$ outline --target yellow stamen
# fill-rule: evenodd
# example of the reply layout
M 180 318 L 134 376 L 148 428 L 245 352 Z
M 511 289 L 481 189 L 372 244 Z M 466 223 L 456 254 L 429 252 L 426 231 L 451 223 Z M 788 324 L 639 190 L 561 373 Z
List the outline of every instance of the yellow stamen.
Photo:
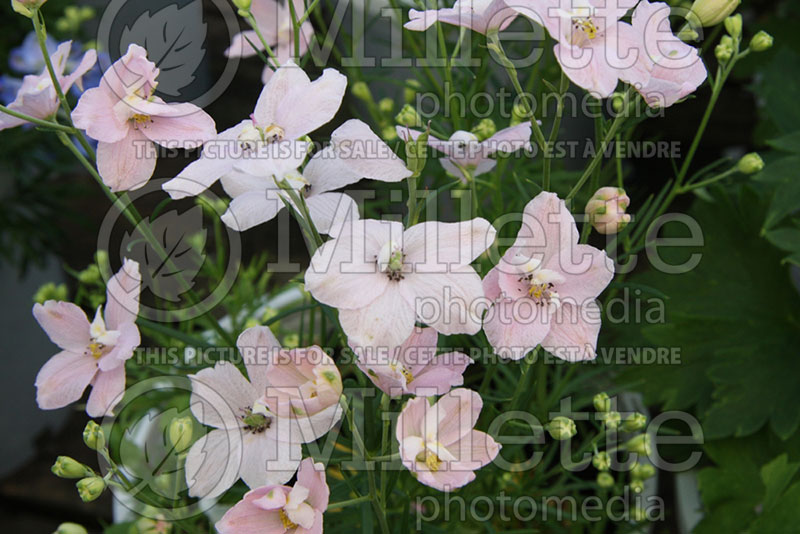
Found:
M 279 510 L 279 514 L 283 527 L 288 530 L 292 529 L 298 526 L 290 520 L 288 516 L 284 510 Z
M 545 292 L 547 288 L 545 285 L 537 284 L 531 286 L 528 291 L 530 297 L 538 300 L 543 298 Z
M 442 462 L 437 455 L 432 453 L 429 450 L 426 455 L 425 462 L 426 466 L 430 469 L 431 472 L 437 472 Z
M 279 126 L 275 124 L 271 124 L 263 130 L 263 137 L 265 142 L 270 143 L 276 141 L 282 141 L 285 135 L 285 131 Z
M 598 30 L 592 21 L 587 19 L 579 19 L 575 21 L 576 26 L 580 28 L 587 36 L 590 40 L 596 38 Z
M 96 359 L 99 359 L 103 355 L 103 351 L 105 347 L 102 343 L 95 342 L 91 342 L 88 347 L 92 356 Z
M 130 120 L 133 121 L 136 127 L 148 124 L 153 121 L 149 115 L 141 114 L 137 113 L 132 116 Z

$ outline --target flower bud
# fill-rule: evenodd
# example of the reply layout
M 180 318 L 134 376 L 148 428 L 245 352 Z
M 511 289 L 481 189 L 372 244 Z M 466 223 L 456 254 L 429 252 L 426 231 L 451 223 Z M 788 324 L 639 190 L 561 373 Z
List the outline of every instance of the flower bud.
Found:
M 252 0 L 232 0 L 234 5 L 239 11 L 240 16 L 246 17 L 250 11 L 252 3 Z
M 55 283 L 49 282 L 40 287 L 34 295 L 33 300 L 37 303 L 42 304 L 48 300 L 65 301 L 68 295 L 68 291 L 65 284 L 56 285 Z
M 174 447 L 174 451 L 178 453 L 183 452 L 190 447 L 193 441 L 193 421 L 191 417 L 187 416 L 185 417 L 175 418 L 170 423 L 168 429 L 168 435 L 170 442 Z
M 577 434 L 577 431 L 575 423 L 572 419 L 564 416 L 559 416 L 551 420 L 546 426 L 551 437 L 556 440 L 566 440 L 571 438 Z
M 34 16 L 36 10 L 46 3 L 47 0 L 12 0 L 11 4 L 14 11 L 26 17 L 31 18 Z
M 749 46 L 752 51 L 757 52 L 762 52 L 767 50 L 773 46 L 774 40 L 772 36 L 768 33 L 762 30 L 757 33 L 752 39 Z
M 388 142 L 397 139 L 397 135 L 396 128 L 392 126 L 387 126 L 383 128 L 381 133 L 384 140 Z
M 640 494 L 643 492 L 644 488 L 644 483 L 642 480 L 638 479 L 634 479 L 630 481 L 629 486 L 631 490 L 632 491 L 636 494 Z
M 736 14 L 725 19 L 724 23 L 726 30 L 730 36 L 734 39 L 738 39 L 741 35 L 742 31 L 743 23 L 741 14 Z
M 596 411 L 601 412 L 608 412 L 611 408 L 611 400 L 606 392 L 602 392 L 597 394 L 593 398 L 593 404 Z
M 365 82 L 360 81 L 353 84 L 351 90 L 352 94 L 357 98 L 365 102 L 371 102 L 373 99 L 371 92 L 368 86 Z
M 592 463 L 594 467 L 600 471 L 608 471 L 611 466 L 611 458 L 609 454 L 604 451 L 596 453 L 592 459 Z
M 631 475 L 634 479 L 645 480 L 650 478 L 654 476 L 656 471 L 653 465 L 647 464 L 638 463 L 631 469 Z
M 724 63 L 730 60 L 733 55 L 734 51 L 733 47 L 729 44 L 722 42 L 715 47 L 715 56 L 719 62 Z
M 514 126 L 529 120 L 529 116 L 524 107 L 521 103 L 515 103 L 512 109 L 512 114 L 510 122 L 510 126 Z
M 90 502 L 95 500 L 104 492 L 106 485 L 104 479 L 98 476 L 94 476 L 81 479 L 76 484 L 79 496 L 84 502 Z
M 649 456 L 651 452 L 651 440 L 649 434 L 640 434 L 627 441 L 622 447 L 629 451 L 646 456 Z
M 414 79 L 409 79 L 405 81 L 404 96 L 404 101 L 408 104 L 415 104 L 417 95 L 422 88 L 422 86 L 418 80 Z
M 497 129 L 495 124 L 493 120 L 489 118 L 485 118 L 480 121 L 478 125 L 470 131 L 477 137 L 479 141 L 483 141 L 490 138 L 496 133 Z
M 60 524 L 56 531 L 52 534 L 87 534 L 87 530 L 82 526 L 78 524 L 68 522 Z
M 624 213 L 630 204 L 630 200 L 623 189 L 612 187 L 603 187 L 594 194 L 586 205 L 585 213 L 590 222 L 597 232 L 606 235 L 615 234 L 622 230 L 631 220 L 631 215 Z
M 606 472 L 600 472 L 597 477 L 597 484 L 602 488 L 610 488 L 614 486 L 615 482 L 614 477 L 610 473 Z
M 623 93 L 615 93 L 611 95 L 612 108 L 615 113 L 620 113 L 624 110 L 625 104 L 625 97 Z
M 391 114 L 394 109 L 394 101 L 390 98 L 387 97 L 382 99 L 378 102 L 378 106 L 380 111 L 385 114 Z
M 618 428 L 621 421 L 621 416 L 619 412 L 613 411 L 602 413 L 600 418 L 604 423 L 606 429 L 610 430 L 614 430 Z
M 749 153 L 741 158 L 737 165 L 737 170 L 742 173 L 748 175 L 757 173 L 764 169 L 765 163 L 758 153 Z
M 142 517 L 134 523 L 133 528 L 131 531 L 137 534 L 169 534 L 172 530 L 172 524 L 162 519 L 153 519 Z
M 287 349 L 291 349 L 299 347 L 299 335 L 296 333 L 286 334 L 283 338 L 282 343 L 283 347 Z
M 101 282 L 101 277 L 99 268 L 96 264 L 92 264 L 78 274 L 78 279 L 82 284 L 89 285 L 97 284 Z
M 68 456 L 59 456 L 51 468 L 52 473 L 61 478 L 73 479 L 86 477 L 93 474 L 92 470 L 87 466 Z
M 83 440 L 87 447 L 93 450 L 98 451 L 103 450 L 105 446 L 105 437 L 101 426 L 90 420 L 85 427 L 83 434 Z
M 734 12 L 741 2 L 741 0 L 695 0 L 691 8 L 691 12 L 698 18 L 700 23 L 706 27 L 715 26 L 721 22 Z
M 395 119 L 398 124 L 410 127 L 422 127 L 423 122 L 421 117 L 415 108 L 408 104 L 406 104 L 396 116 Z
M 625 419 L 621 426 L 621 429 L 626 432 L 633 432 L 641 430 L 646 426 L 647 422 L 647 418 L 642 414 L 637 412 L 630 415 Z

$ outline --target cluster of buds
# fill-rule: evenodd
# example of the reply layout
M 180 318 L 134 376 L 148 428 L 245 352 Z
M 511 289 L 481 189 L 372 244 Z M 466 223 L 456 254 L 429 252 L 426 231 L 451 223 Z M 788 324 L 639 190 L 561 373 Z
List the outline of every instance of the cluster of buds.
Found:
M 413 127 L 423 127 L 423 119 L 415 108 L 411 104 L 406 104 L 395 117 L 396 122 L 402 126 Z
M 72 479 L 79 479 L 76 485 L 79 497 L 85 502 L 94 501 L 103 493 L 107 486 L 106 479 L 96 474 L 91 468 L 68 456 L 59 456 L 51 468 L 52 473 L 61 478 Z M 89 421 L 83 432 L 83 441 L 88 448 L 106 455 L 106 437 L 102 427 L 93 421 Z M 61 526 L 65 528 L 64 533 L 71 533 L 74 528 L 69 522 Z M 57 534 L 63 532 L 58 529 Z
M 624 212 L 630 204 L 630 200 L 623 189 L 614 187 L 603 187 L 594 194 L 586 205 L 585 213 L 590 223 L 595 229 L 599 233 L 607 235 L 611 234 L 615 234 L 622 230 L 631 220 L 631 216 Z

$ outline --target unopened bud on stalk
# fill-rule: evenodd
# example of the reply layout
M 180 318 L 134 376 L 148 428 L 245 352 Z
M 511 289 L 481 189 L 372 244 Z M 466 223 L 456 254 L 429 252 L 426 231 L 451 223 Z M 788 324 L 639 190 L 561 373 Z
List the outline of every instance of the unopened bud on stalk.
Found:
M 749 153 L 741 158 L 737 165 L 737 170 L 742 173 L 748 175 L 757 173 L 764 169 L 765 163 L 758 153 Z
M 243 17 L 247 17 L 251 10 L 252 0 L 232 0 L 234 5 L 239 11 L 239 15 Z
M 594 467 L 600 471 L 608 471 L 611 466 L 611 458 L 609 454 L 604 451 L 596 453 L 592 459 L 592 463 Z
M 610 473 L 606 472 L 600 472 L 597 477 L 597 484 L 602 488 L 608 488 L 613 487 L 615 482 L 613 477 Z
M 602 419 L 607 430 L 614 430 L 618 428 L 620 424 L 621 420 L 621 416 L 618 412 L 614 411 L 610 411 L 601 414 L 601 421 Z
M 84 478 L 75 483 L 80 498 L 85 502 L 90 502 L 96 500 L 103 492 L 105 490 L 106 484 L 103 478 L 96 476 Z
M 640 434 L 627 441 L 623 446 L 628 451 L 647 456 L 649 456 L 651 452 L 651 440 L 649 434 Z
M 587 204 L 585 209 L 585 213 L 590 222 L 597 232 L 606 235 L 616 234 L 624 228 L 631 220 L 631 215 L 624 213 L 630 204 L 630 200 L 623 189 L 612 187 L 603 187 L 594 194 Z
M 421 127 L 423 124 L 421 117 L 415 108 L 408 104 L 406 104 L 396 116 L 395 119 L 398 124 L 410 127 Z
M 733 40 L 730 36 L 726 35 L 720 39 L 720 43 L 715 47 L 715 55 L 717 59 L 721 62 L 726 62 L 730 60 L 734 53 L 734 45 Z
M 405 81 L 404 96 L 404 101 L 408 104 L 414 104 L 416 101 L 417 95 L 422 88 L 422 86 L 418 80 L 414 79 L 409 79 Z
M 577 431 L 575 423 L 572 419 L 564 416 L 559 416 L 551 420 L 546 426 L 547 430 L 552 438 L 556 440 L 566 440 L 571 438 L 577 434 Z
M 82 526 L 78 524 L 69 522 L 60 524 L 56 531 L 52 534 L 88 534 L 86 529 Z
M 608 412 L 611 407 L 611 400 L 607 393 L 602 392 L 597 394 L 593 398 L 593 404 L 596 411 L 601 412 Z
M 768 33 L 762 30 L 757 33 L 752 39 L 749 46 L 752 51 L 757 52 L 762 52 L 767 50 L 773 46 L 774 40 L 772 36 Z
M 176 418 L 170 422 L 168 429 L 168 436 L 171 443 L 174 447 L 175 452 L 180 453 L 189 448 L 192 443 L 193 423 L 192 418 L 188 416 L 184 417 Z
M 653 465 L 647 464 L 638 463 L 631 469 L 631 475 L 634 479 L 645 480 L 650 478 L 654 476 L 656 471 Z
M 28 18 L 32 18 L 37 10 L 48 1 L 46 0 L 12 0 L 11 4 L 14 11 Z
M 743 22 L 741 14 L 736 14 L 725 19 L 724 23 L 726 30 L 730 36 L 734 39 L 738 39 L 740 37 L 742 32 Z
M 101 426 L 93 421 L 89 421 L 86 426 L 83 433 L 83 440 L 87 447 L 93 450 L 98 451 L 102 450 L 105 446 L 105 437 Z
M 172 530 L 172 524 L 162 519 L 153 519 L 142 517 L 134 523 L 134 526 L 136 534 L 169 534 Z
M 630 415 L 625 419 L 621 426 L 621 429 L 626 432 L 633 432 L 641 430 L 646 426 L 647 420 L 646 416 L 642 414 L 637 412 Z
M 351 91 L 353 95 L 357 98 L 365 102 L 371 102 L 373 99 L 371 92 L 368 86 L 365 82 L 360 81 L 353 84 Z
M 385 141 L 392 141 L 397 139 L 397 135 L 396 128 L 392 126 L 387 126 L 382 129 L 382 136 Z
M 700 23 L 706 27 L 715 26 L 724 20 L 733 13 L 740 4 L 742 0 L 695 0 L 691 8 L 691 12 L 698 18 Z
M 625 102 L 625 98 L 624 94 L 620 93 L 614 93 L 611 97 L 612 107 L 615 113 L 620 113 L 624 110 Z
M 644 483 L 642 480 L 638 479 L 634 479 L 630 482 L 629 486 L 631 490 L 632 491 L 636 494 L 639 494 L 643 492 L 644 488 Z
M 485 118 L 480 121 L 471 131 L 478 139 L 479 141 L 483 141 L 491 137 L 496 133 L 497 129 L 495 124 L 493 120 L 489 118 Z
M 90 468 L 74 459 L 68 456 L 59 456 L 51 468 L 52 473 L 61 478 L 73 479 L 86 477 L 92 474 L 92 472 Z
M 512 114 L 510 122 L 510 126 L 514 126 L 520 124 L 529 120 L 529 114 L 521 103 L 515 103 L 512 109 Z
M 378 104 L 379 109 L 382 113 L 389 114 L 393 113 L 394 107 L 394 101 L 390 98 L 387 97 L 380 100 Z
M 41 304 L 48 300 L 63 301 L 67 299 L 68 293 L 66 285 L 62 284 L 57 285 L 52 282 L 48 282 L 40 287 L 35 294 L 33 298 L 34 302 Z

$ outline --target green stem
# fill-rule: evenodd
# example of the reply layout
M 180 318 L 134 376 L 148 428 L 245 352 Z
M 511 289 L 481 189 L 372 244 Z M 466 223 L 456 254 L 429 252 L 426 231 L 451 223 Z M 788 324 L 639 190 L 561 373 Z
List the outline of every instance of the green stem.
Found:
M 359 504 L 370 501 L 371 497 L 367 495 L 351 499 L 330 504 L 327 506 L 327 510 L 331 510 L 343 508 Z
M 736 166 L 711 178 L 695 183 L 688 183 L 682 187 L 677 192 L 677 194 L 683 194 L 712 184 L 722 180 L 738 172 L 738 169 Z
M 543 155 L 543 176 L 542 187 L 544 191 L 550 190 L 551 178 L 552 154 L 547 153 L 554 145 L 557 140 L 562 120 L 564 107 L 563 102 L 564 95 L 569 86 L 569 81 L 562 70 L 557 105 L 556 114 L 546 146 L 546 151 Z
M 524 358 L 522 364 L 522 372 L 518 382 L 510 404 L 512 410 L 518 410 L 522 395 L 523 392 L 529 389 L 531 378 L 535 373 L 532 372 L 532 365 L 541 357 L 539 353 L 541 349 L 537 348 L 529 355 Z
M 6 114 L 42 127 L 71 134 L 77 133 L 76 132 L 75 128 L 54 122 L 36 118 L 13 110 L 0 104 L 0 112 L 5 113 Z
M 269 57 L 273 62 L 276 69 L 280 67 L 280 64 L 276 56 L 271 47 L 264 37 L 256 22 L 254 17 L 250 11 L 245 18 L 245 19 L 254 31 L 259 39 L 262 45 L 265 49 Z

